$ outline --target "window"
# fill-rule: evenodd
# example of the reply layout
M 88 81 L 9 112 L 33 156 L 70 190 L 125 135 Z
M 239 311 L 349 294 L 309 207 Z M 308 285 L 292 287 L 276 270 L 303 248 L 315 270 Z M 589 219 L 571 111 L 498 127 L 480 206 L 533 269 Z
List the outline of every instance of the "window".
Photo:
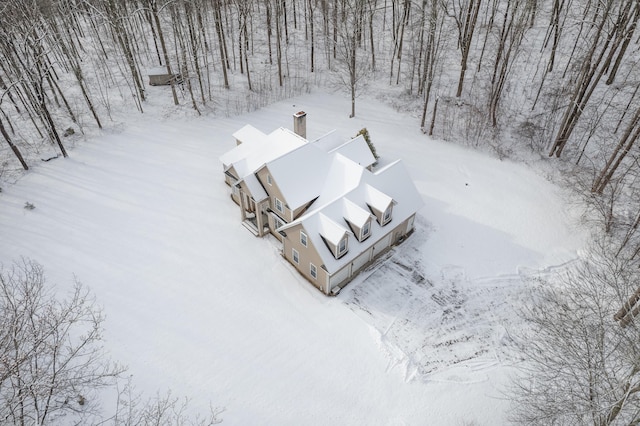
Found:
M 275 202 L 276 210 L 277 210 L 282 213 L 284 213 L 284 210 L 282 202 L 277 198 L 275 198 Z
M 367 221 L 361 230 L 361 240 L 363 240 L 367 237 L 369 236 L 370 230 L 370 221 Z
M 267 174 L 267 181 L 268 185 L 272 185 L 272 178 L 270 174 Z
M 275 215 L 273 215 L 274 219 L 275 230 L 276 229 L 277 229 L 284 225 L 284 223 Z
M 307 247 L 307 236 L 305 232 L 301 230 L 300 233 L 300 242 L 303 246 Z
M 347 246 L 347 239 L 345 236 L 339 243 L 338 250 L 338 254 L 339 256 L 346 252 Z
M 315 265 L 311 263 L 310 266 L 310 274 L 315 280 L 317 277 L 317 269 Z
M 292 250 L 293 261 L 297 264 L 299 264 L 299 254 L 297 250 L 293 249 Z
M 385 211 L 383 217 L 383 224 L 385 224 L 390 221 L 391 217 L 391 206 L 389 206 Z

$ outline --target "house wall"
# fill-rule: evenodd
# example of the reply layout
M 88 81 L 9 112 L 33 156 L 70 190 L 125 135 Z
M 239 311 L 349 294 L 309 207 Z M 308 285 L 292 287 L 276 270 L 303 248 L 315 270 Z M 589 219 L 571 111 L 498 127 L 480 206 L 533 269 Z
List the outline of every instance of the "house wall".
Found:
M 248 212 L 255 212 L 255 203 L 252 199 L 252 195 L 249 189 L 244 181 L 239 183 L 240 188 L 241 190 L 241 194 L 245 197 L 244 206 L 245 210 Z M 235 195 L 239 200 L 239 196 L 232 194 L 232 199 Z
M 374 262 L 378 258 L 392 247 L 403 241 L 407 234 L 413 230 L 413 227 L 407 228 L 408 224 L 414 222 L 415 214 L 401 222 L 380 237 L 373 235 L 368 238 L 376 238 L 376 244 L 390 236 L 391 238 L 388 245 L 382 250 L 373 251 L 373 246 L 364 252 L 368 254 L 369 260 L 365 262 L 360 256 L 363 254 L 360 254 L 350 263 L 346 265 L 341 269 L 333 274 L 329 278 L 331 282 L 329 292 L 336 286 L 344 287 L 349 282 L 363 270 Z M 338 278 L 344 275 L 348 270 L 347 279 Z M 388 229 L 385 226 L 384 230 Z
M 318 249 L 326 251 L 327 247 L 316 248 L 307 233 L 307 247 L 303 246 L 300 240 L 300 231 L 305 229 L 300 224 L 286 230 L 287 237 L 282 238 L 283 246 L 283 255 L 296 269 L 303 276 L 313 285 L 324 293 L 329 295 L 333 287 L 338 286 L 343 287 L 362 271 L 392 247 L 402 241 L 414 228 L 408 228 L 409 223 L 414 223 L 415 214 L 392 227 L 382 228 L 389 231 L 380 236 L 372 234 L 370 238 L 375 238 L 377 243 L 389 238 L 389 242 L 384 248 L 374 252 L 372 246 L 354 258 L 352 262 L 348 263 L 341 269 L 330 275 L 322 268 L 322 260 L 318 253 Z M 310 273 L 310 262 L 316 266 L 317 278 L 313 278 Z M 300 261 L 296 264 L 293 260 L 293 254 L 292 249 L 297 249 Z
M 266 166 L 257 172 L 257 178 L 262 184 L 270 198 L 270 208 L 287 223 L 292 222 L 292 211 L 287 207 L 287 203 L 273 176 L 272 179 L 272 183 L 269 185 L 267 176 L 271 174 Z M 276 209 L 276 197 L 283 203 L 283 213 Z
M 235 182 L 240 179 L 238 179 L 238 175 L 236 171 L 232 165 L 224 175 L 225 177 L 225 181 L 231 188 L 231 197 L 236 204 L 240 204 L 240 200 L 236 190 L 235 192 L 233 189 Z M 234 178 L 233 178 L 226 173 L 232 174 Z
M 354 234 L 354 237 L 356 240 L 361 242 L 371 237 L 372 233 L 372 228 L 370 224 L 370 231 L 369 234 L 364 240 L 360 240 L 360 235 L 362 228 L 357 226 L 352 223 L 348 221 L 347 221 L 351 230 Z M 371 220 L 371 219 L 368 220 L 369 224 Z
M 296 225 L 286 230 L 287 237 L 283 239 L 283 255 L 309 282 L 321 291 L 326 292 L 327 275 L 326 271 L 322 268 L 323 262 L 307 233 L 307 247 L 303 246 L 300 241 L 300 231 L 305 229 L 300 225 Z M 310 262 L 316 266 L 317 274 L 317 278 L 313 278 L 310 273 Z M 299 254 L 299 262 L 297 265 L 293 260 L 293 256 L 292 249 L 296 249 Z
M 282 242 L 284 238 L 280 233 L 275 230 L 280 227 L 276 224 L 276 222 L 274 216 L 274 215 L 271 211 L 268 216 L 268 224 L 270 232 L 270 233 L 280 241 Z
M 302 213 L 306 211 L 309 205 L 310 204 L 306 204 L 296 209 L 292 212 L 292 220 L 294 220 L 301 216 Z

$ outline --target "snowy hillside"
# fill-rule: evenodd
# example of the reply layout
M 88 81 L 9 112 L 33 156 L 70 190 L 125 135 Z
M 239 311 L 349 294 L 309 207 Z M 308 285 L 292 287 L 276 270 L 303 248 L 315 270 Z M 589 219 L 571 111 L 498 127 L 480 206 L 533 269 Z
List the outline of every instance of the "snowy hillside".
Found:
M 197 407 L 226 407 L 221 416 L 227 425 L 361 424 L 502 425 L 509 407 L 500 392 L 518 358 L 508 336 L 520 326 L 513 310 L 526 301 L 526 278 L 575 260 L 586 239 L 562 191 L 523 165 L 502 161 L 452 144 L 431 140 L 417 130 L 414 120 L 368 98 L 360 98 L 358 117 L 348 119 L 349 100 L 336 95 L 314 94 L 275 104 L 250 114 L 229 118 L 175 118 L 159 110 L 135 117 L 72 150 L 69 158 L 39 164 L 14 185 L 5 186 L 0 196 L 0 261 L 6 265 L 23 255 L 42 263 L 48 278 L 61 292 L 76 277 L 91 289 L 106 313 L 106 344 L 113 358 L 127 365 L 137 386 L 149 394 L 169 387 L 175 395 L 189 395 Z M 234 145 L 231 134 L 248 122 L 266 133 L 279 126 L 292 127 L 292 113 L 305 110 L 310 139 L 335 128 L 347 138 L 366 126 L 382 159 L 403 158 L 425 202 L 412 236 L 353 281 L 336 298 L 327 298 L 307 283 L 281 258 L 275 238 L 257 239 L 241 225 L 238 209 L 229 198 L 218 157 Z M 32 211 L 23 208 L 28 201 L 36 207 Z

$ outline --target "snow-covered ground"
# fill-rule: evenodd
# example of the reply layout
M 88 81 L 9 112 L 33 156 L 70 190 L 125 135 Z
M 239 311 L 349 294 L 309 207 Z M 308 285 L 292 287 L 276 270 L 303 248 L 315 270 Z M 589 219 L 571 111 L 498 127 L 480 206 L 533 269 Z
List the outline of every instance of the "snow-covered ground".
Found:
M 416 121 L 371 99 L 359 98 L 356 118 L 348 119 L 349 101 L 337 95 L 313 94 L 272 105 L 253 113 L 231 118 L 194 117 L 158 108 L 142 116 L 134 116 L 73 150 L 69 159 L 57 159 L 37 166 L 15 185 L 4 186 L 0 198 L 0 261 L 6 265 L 22 255 L 43 263 L 49 281 L 63 291 L 74 275 L 94 292 L 107 317 L 105 339 L 112 357 L 127 365 L 137 387 L 150 394 L 170 387 L 174 395 L 189 395 L 196 407 L 221 406 L 224 424 L 366 424 L 493 425 L 505 423 L 508 405 L 500 391 L 517 360 L 509 335 L 518 330 L 517 307 L 526 301 L 526 277 L 562 266 L 576 257 L 586 238 L 561 190 L 523 165 L 497 159 L 451 144 L 432 140 L 420 133 Z M 257 239 L 240 224 L 239 208 L 230 200 L 217 157 L 235 145 L 231 134 L 248 122 L 266 133 L 278 126 L 292 127 L 292 113 L 305 110 L 310 139 L 335 128 L 346 137 L 366 126 L 382 159 L 404 159 L 426 204 L 419 214 L 414 235 L 346 286 L 338 297 L 327 298 L 308 284 L 284 261 L 274 238 Z M 23 208 L 27 201 L 36 209 Z

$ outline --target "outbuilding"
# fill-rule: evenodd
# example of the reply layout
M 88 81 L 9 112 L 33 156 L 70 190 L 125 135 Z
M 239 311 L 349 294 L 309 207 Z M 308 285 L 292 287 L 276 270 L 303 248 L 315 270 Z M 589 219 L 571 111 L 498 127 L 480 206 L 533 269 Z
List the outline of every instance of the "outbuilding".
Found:
M 148 71 L 149 85 L 153 86 L 162 85 L 169 85 L 173 82 L 174 83 L 182 83 L 182 78 L 181 74 L 173 73 L 169 74 L 166 67 L 162 66 L 152 68 Z

